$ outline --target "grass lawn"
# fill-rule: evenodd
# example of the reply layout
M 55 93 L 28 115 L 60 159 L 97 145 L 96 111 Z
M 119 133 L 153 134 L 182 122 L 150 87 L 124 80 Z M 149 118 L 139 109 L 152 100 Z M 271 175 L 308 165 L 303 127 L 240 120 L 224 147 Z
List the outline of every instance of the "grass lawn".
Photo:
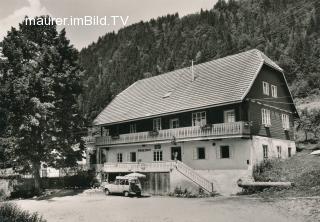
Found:
M 289 181 L 294 183 L 294 186 L 290 188 L 282 190 L 270 189 L 265 190 L 257 195 L 267 197 L 291 197 L 320 196 L 320 156 L 311 155 L 309 154 L 313 151 L 309 149 L 305 149 L 295 154 L 292 158 L 283 160 L 273 160 L 269 163 L 272 163 L 265 168 L 264 168 L 263 172 L 256 176 L 255 180 L 262 181 Z

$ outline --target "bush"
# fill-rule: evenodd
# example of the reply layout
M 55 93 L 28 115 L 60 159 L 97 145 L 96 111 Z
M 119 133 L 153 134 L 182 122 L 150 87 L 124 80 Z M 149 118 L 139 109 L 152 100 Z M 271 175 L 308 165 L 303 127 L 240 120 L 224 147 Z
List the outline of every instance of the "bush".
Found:
M 8 203 L 3 203 L 1 204 L 0 205 L 0 221 L 3 222 L 43 222 L 47 221 L 45 220 L 40 216 L 36 213 L 30 213 L 27 211 L 22 210 L 15 205 L 16 204 Z

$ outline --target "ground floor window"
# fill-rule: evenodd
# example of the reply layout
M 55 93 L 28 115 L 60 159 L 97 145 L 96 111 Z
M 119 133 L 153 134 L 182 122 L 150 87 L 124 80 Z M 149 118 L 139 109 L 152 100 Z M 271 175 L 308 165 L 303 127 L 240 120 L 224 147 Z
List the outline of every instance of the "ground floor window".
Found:
M 291 157 L 292 155 L 292 148 L 290 147 L 288 147 L 288 157 Z
M 121 153 L 117 153 L 117 162 L 123 162 L 123 154 Z
M 225 159 L 230 158 L 230 147 L 225 145 L 226 146 L 220 146 L 220 157 L 221 159 Z
M 154 151 L 153 156 L 153 160 L 156 161 L 162 161 L 163 159 L 163 155 L 162 150 L 156 150 L 158 151 Z
M 197 150 L 197 159 L 206 159 L 206 156 L 205 147 L 198 147 Z
M 268 146 L 267 145 L 263 145 L 263 157 L 264 159 L 268 159 Z
M 130 152 L 130 162 L 136 162 L 136 152 Z
M 277 157 L 280 158 L 281 158 L 281 146 L 277 146 Z

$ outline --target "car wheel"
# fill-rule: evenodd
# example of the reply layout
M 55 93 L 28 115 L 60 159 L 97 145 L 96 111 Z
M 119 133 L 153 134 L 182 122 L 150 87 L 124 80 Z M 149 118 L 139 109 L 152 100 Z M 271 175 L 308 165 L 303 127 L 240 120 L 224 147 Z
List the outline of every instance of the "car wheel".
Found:
M 125 191 L 124 194 L 125 197 L 128 197 L 129 196 L 129 192 L 127 191 Z
M 107 189 L 105 189 L 105 195 L 110 195 L 110 191 Z

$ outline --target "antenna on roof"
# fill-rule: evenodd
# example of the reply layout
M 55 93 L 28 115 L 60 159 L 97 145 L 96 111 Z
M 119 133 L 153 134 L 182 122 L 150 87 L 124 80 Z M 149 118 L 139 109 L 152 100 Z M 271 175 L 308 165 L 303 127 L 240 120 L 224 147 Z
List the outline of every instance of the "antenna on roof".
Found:
M 192 62 L 191 69 L 191 81 L 194 81 L 195 80 L 194 67 L 194 62 L 192 59 L 191 64 Z

